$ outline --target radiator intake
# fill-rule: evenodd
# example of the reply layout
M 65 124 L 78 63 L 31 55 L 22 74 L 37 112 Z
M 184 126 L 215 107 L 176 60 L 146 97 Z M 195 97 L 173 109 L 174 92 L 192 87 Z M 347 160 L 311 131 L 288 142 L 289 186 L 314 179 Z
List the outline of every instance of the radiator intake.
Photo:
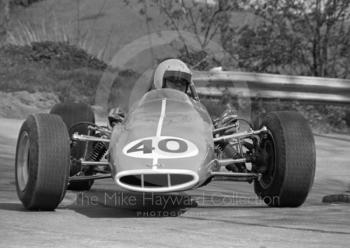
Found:
M 136 170 L 124 171 L 117 174 L 116 179 L 117 184 L 124 188 L 134 191 L 147 192 L 166 192 L 186 190 L 192 187 L 197 184 L 199 180 L 198 175 L 194 172 L 189 170 L 167 169 L 147 169 L 143 170 Z

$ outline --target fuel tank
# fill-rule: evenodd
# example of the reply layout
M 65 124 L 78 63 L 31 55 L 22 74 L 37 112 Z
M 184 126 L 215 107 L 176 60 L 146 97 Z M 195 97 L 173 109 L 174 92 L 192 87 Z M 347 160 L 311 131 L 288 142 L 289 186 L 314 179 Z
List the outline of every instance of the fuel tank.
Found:
M 192 99 L 184 93 L 173 89 L 158 89 L 146 93 L 130 110 L 124 124 L 113 129 L 110 146 L 110 160 L 112 167 L 112 175 L 118 185 L 128 190 L 144 192 L 169 192 L 186 190 L 197 187 L 207 180 L 210 174 L 209 169 L 214 156 L 214 146 L 212 133 L 213 127 L 211 119 L 206 109 L 198 102 Z

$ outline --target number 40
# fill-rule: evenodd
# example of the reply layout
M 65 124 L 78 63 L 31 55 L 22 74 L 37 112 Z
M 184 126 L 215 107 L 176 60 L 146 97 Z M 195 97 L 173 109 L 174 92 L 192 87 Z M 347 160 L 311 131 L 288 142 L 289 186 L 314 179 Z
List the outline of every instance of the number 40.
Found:
M 182 153 L 187 151 L 188 147 L 187 143 L 184 141 L 179 139 L 171 138 L 160 139 L 156 144 L 159 150 L 170 153 Z M 152 153 L 152 151 L 156 149 L 153 145 L 153 139 L 145 139 L 136 144 L 129 149 L 128 148 L 127 153 L 140 152 L 144 153 L 142 154 L 147 154 Z

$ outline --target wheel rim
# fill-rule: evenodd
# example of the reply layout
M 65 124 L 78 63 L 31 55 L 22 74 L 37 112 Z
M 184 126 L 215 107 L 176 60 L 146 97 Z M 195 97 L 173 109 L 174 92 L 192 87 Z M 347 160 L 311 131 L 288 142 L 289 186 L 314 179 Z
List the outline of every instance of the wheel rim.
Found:
M 260 180 L 260 185 L 265 189 L 269 187 L 273 182 L 274 176 L 275 178 L 276 168 L 276 164 L 275 151 L 274 142 L 272 134 L 268 132 L 267 138 L 263 140 L 263 146 L 264 152 L 269 155 L 266 157 L 265 164 L 267 166 L 267 170 L 266 171 L 262 176 Z
M 17 165 L 17 169 L 16 167 L 17 173 L 17 178 L 18 186 L 21 191 L 24 191 L 28 182 L 29 176 L 28 159 L 29 161 L 29 150 L 30 144 L 29 135 L 27 132 L 23 132 L 20 138 L 19 143 L 18 155 L 16 163 Z

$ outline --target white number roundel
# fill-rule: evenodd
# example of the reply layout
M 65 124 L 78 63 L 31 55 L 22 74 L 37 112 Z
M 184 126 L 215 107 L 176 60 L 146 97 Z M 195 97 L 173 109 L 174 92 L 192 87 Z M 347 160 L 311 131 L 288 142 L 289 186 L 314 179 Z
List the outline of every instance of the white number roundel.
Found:
M 196 145 L 189 141 L 178 137 L 166 136 L 153 136 L 139 139 L 131 142 L 126 145 L 122 150 L 124 154 L 131 157 L 140 158 L 147 158 L 151 159 L 155 157 L 162 159 L 169 159 L 182 158 L 196 156 L 198 153 L 198 149 Z

